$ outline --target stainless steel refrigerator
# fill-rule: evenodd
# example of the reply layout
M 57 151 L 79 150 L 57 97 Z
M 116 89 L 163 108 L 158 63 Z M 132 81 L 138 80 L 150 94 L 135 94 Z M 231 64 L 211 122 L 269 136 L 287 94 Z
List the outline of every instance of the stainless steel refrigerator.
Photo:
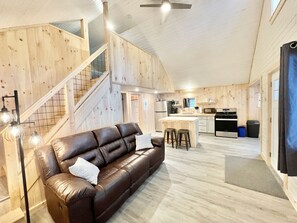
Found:
M 155 123 L 156 131 L 158 132 L 162 132 L 162 126 L 160 121 L 159 120 L 159 119 L 167 117 L 168 115 L 167 101 L 158 101 L 156 102 L 155 103 Z

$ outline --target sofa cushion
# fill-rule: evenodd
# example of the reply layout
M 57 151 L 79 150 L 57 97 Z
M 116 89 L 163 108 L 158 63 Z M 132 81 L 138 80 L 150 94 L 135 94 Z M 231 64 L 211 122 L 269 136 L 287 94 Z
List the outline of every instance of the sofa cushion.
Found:
M 136 146 L 135 139 L 135 135 L 142 135 L 142 132 L 139 127 L 137 123 L 124 123 L 122 124 L 117 124 L 116 126 L 118 129 L 126 145 L 129 152 L 133 150 L 135 150 Z
M 161 147 L 153 147 L 153 148 L 141 150 L 140 151 L 136 151 L 135 154 L 138 154 L 142 156 L 146 156 L 149 157 L 150 168 L 151 168 L 156 164 L 160 162 L 162 160 L 163 162 L 164 158 L 164 149 Z
M 140 155 L 133 153 L 135 152 L 131 152 L 121 157 L 112 163 L 110 164 L 116 168 L 120 169 L 130 163 L 140 157 L 138 156 Z
M 153 146 L 151 142 L 151 134 L 145 134 L 143 135 L 135 135 L 136 141 L 136 149 L 134 150 L 141 150 L 147 148 L 152 148 Z
M 103 128 L 93 131 L 97 139 L 99 146 L 99 148 L 104 158 L 106 164 L 108 164 L 112 162 L 120 157 L 124 155 L 128 152 L 127 148 L 117 128 L 115 127 L 105 127 L 107 128 Z
M 98 216 L 105 211 L 106 208 L 110 206 L 122 195 L 128 192 L 131 184 L 129 174 L 124 170 L 115 168 L 115 167 L 109 165 L 103 168 L 102 168 L 98 178 L 98 183 L 95 187 L 97 191 L 95 196 L 94 199 L 94 204 L 95 216 Z
M 133 153 L 135 152 L 132 152 L 128 154 L 113 162 L 111 165 L 117 168 L 122 169 L 128 172 L 130 176 L 132 185 L 136 182 L 144 175 L 149 172 L 150 166 L 150 162 L 149 158 L 145 156 L 140 156 Z
M 70 166 L 69 169 L 70 173 L 75 176 L 80 177 L 86 180 L 92 184 L 95 185 L 97 185 L 98 175 L 100 171 L 98 167 L 91 163 L 87 161 L 82 158 L 78 157 L 78 158 L 74 165 Z
M 98 167 L 104 166 L 104 160 L 98 148 L 97 142 L 92 132 L 86 132 L 78 134 L 69 136 L 58 139 L 52 140 L 52 144 L 57 160 L 61 170 L 61 172 L 65 172 L 69 173 L 68 167 L 73 165 L 76 161 L 78 157 L 80 157 L 92 163 Z

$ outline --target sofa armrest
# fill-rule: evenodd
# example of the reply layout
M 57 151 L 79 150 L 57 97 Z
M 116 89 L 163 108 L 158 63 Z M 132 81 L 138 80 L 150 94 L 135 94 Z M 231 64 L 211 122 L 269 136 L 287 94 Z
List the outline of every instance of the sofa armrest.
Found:
M 153 145 L 153 146 L 162 147 L 164 146 L 164 138 L 162 137 L 154 137 L 154 139 L 153 137 L 151 141 Z
M 60 173 L 60 169 L 58 164 L 56 158 L 53 148 L 49 145 L 45 145 L 45 146 L 38 148 L 35 150 L 34 150 L 37 161 L 38 167 L 43 184 L 45 184 L 46 180 L 55 175 Z
M 50 189 L 51 189 L 53 193 L 55 193 L 57 197 L 61 200 L 67 205 L 69 204 L 85 198 L 92 198 L 94 197 L 96 193 L 96 189 L 87 181 L 81 178 L 79 178 L 67 173 L 60 173 L 49 178 L 46 182 L 46 186 Z

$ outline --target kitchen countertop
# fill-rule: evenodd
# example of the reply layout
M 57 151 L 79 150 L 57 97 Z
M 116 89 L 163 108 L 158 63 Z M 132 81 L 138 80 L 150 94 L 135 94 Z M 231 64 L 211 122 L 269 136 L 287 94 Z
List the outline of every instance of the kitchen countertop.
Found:
M 198 117 L 182 117 L 178 116 L 176 117 L 168 117 L 159 119 L 159 121 L 163 122 L 172 121 L 191 121 L 193 122 L 198 121 Z
M 193 114 L 189 113 L 179 113 L 175 114 L 171 114 L 168 116 L 173 117 L 213 117 L 216 115 L 214 114 L 195 113 L 191 113 Z

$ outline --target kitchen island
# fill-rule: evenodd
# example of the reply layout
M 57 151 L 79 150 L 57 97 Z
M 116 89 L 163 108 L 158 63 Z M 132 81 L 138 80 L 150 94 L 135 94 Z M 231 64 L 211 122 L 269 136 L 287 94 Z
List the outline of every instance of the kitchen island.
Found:
M 162 118 L 158 120 L 162 123 L 162 131 L 163 133 L 166 128 L 174 128 L 178 131 L 180 129 L 188 129 L 190 134 L 190 139 L 192 148 L 193 147 L 198 147 L 199 141 L 198 142 L 199 136 L 199 121 L 198 117 L 165 117 L 167 118 Z
M 171 114 L 168 116 L 173 117 L 215 117 L 215 114 L 198 113 L 177 113 L 175 114 Z
M 215 134 L 215 114 L 197 113 L 178 113 L 176 114 L 170 114 L 170 117 L 197 117 L 199 120 L 199 133 Z

